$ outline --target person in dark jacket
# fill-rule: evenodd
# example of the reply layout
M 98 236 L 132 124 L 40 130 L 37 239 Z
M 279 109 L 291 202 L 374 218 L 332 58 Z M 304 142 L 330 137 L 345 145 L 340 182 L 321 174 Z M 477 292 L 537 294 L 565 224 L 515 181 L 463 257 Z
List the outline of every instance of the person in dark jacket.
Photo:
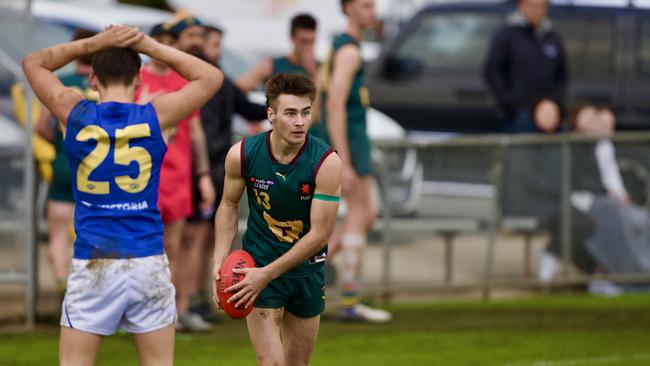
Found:
M 548 0 L 517 0 L 517 10 L 508 17 L 505 26 L 494 36 L 484 68 L 484 76 L 496 100 L 499 114 L 503 121 L 502 132 L 552 132 L 557 130 L 563 110 L 568 76 L 566 68 L 565 53 L 560 37 L 554 32 L 551 22 L 547 17 L 548 7 Z
M 233 116 L 235 112 L 250 122 L 249 131 L 261 131 L 263 127 L 261 121 L 267 119 L 266 106 L 250 102 L 247 97 L 228 76 L 224 75 L 223 86 L 200 110 L 201 120 L 208 144 L 208 151 L 210 163 L 210 171 L 205 173 L 210 175 L 216 192 L 216 203 L 215 207 L 219 205 L 223 191 L 225 158 L 232 144 L 233 134 L 232 130 Z M 211 268 L 210 260 L 214 242 L 213 235 L 215 210 L 201 211 L 198 206 L 200 196 L 195 186 L 195 216 L 189 219 L 186 228 L 184 242 L 191 243 L 192 250 L 188 254 L 186 263 L 194 269 L 194 287 L 191 291 L 197 294 L 191 299 L 190 312 L 194 317 L 199 316 L 208 321 L 215 319 L 211 308 L 210 297 L 202 290 Z M 204 26 L 206 34 L 202 57 L 208 62 L 216 66 L 220 62 L 223 30 L 212 26 Z

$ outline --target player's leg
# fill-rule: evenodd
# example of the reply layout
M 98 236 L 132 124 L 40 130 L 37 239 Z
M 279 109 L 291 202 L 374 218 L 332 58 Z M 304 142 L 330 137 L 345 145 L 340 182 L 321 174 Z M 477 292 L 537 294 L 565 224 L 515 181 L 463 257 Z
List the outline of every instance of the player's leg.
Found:
M 361 270 L 363 259 L 363 252 L 367 243 L 367 234 L 376 214 L 376 206 L 373 202 L 373 179 L 371 175 L 370 143 L 364 129 L 360 129 L 349 134 L 352 163 L 361 180 L 354 190 L 344 192 L 344 199 L 349 207 L 344 222 L 344 232 L 341 240 L 342 248 L 341 256 L 342 262 L 341 281 L 343 293 L 341 299 L 341 315 L 344 320 L 379 322 L 385 322 L 391 319 L 391 314 L 383 310 L 373 309 L 361 303 L 359 299 Z
M 179 329 L 189 331 L 206 331 L 212 328 L 210 324 L 204 321 L 199 314 L 190 312 L 190 304 L 192 296 L 198 293 L 200 287 L 201 264 L 205 255 L 205 248 L 210 232 L 211 223 L 203 220 L 189 220 L 186 225 L 181 246 L 182 255 L 178 259 L 178 277 L 176 282 Z
M 174 341 L 175 329 L 173 323 L 163 328 L 150 332 L 145 333 L 133 334 L 133 338 L 138 355 L 139 363 L 142 366 L 169 366 L 173 365 L 174 346 Z
M 277 308 L 273 309 L 267 308 L 255 308 L 246 319 L 250 339 L 257 356 L 258 365 L 265 366 L 285 366 L 284 352 L 281 335 L 281 327 L 284 308 Z
M 190 266 L 192 271 L 188 271 L 184 276 L 183 283 L 187 283 L 188 291 L 190 295 L 196 294 L 203 282 L 204 269 L 203 264 L 205 257 L 206 249 L 211 233 L 212 222 L 201 220 L 187 222 L 183 241 L 184 255 L 179 262 L 183 266 Z
M 183 232 L 186 222 L 185 218 L 176 218 L 175 220 L 164 223 L 164 229 L 163 236 L 165 251 L 166 252 L 170 262 L 172 273 L 172 278 L 175 279 L 175 267 L 181 244 Z
M 176 310 L 175 305 L 175 289 L 172 283 L 167 257 L 163 255 L 157 255 L 148 257 L 129 259 L 123 267 L 126 275 L 129 279 L 128 304 L 120 323 L 121 327 L 133 335 L 133 339 L 137 349 L 140 365 L 172 365 L 173 361 Z
M 289 312 L 285 312 L 282 324 L 282 329 L 284 352 L 286 362 L 286 366 L 304 366 L 308 365 L 310 359 L 316 342 L 320 321 L 320 315 L 308 318 L 303 318 Z
M 59 351 L 59 363 L 63 366 L 91 366 L 95 364 L 96 356 L 103 339 L 102 336 L 85 332 L 71 328 L 62 326 L 60 334 Z
M 71 233 L 71 227 L 73 219 L 74 209 L 74 204 L 69 202 L 48 200 L 47 205 L 47 219 L 49 239 L 48 253 L 48 257 L 53 273 L 58 285 L 62 285 L 66 280 L 69 272 L 70 254 L 70 247 L 72 242 Z
M 282 325 L 283 342 L 286 365 L 306 365 L 308 364 L 315 345 L 320 322 L 320 314 L 325 310 L 325 280 L 323 271 L 319 271 L 302 278 L 290 279 L 292 285 L 292 295 L 285 307 L 284 317 Z
M 343 293 L 342 304 L 342 308 L 352 308 L 358 303 L 359 281 L 363 252 L 367 242 L 367 236 L 368 214 L 370 207 L 370 195 L 371 181 L 369 177 L 361 177 L 360 181 L 356 190 L 347 193 L 344 197 L 347 204 L 347 210 L 343 225 L 343 232 L 341 238 L 341 285 Z

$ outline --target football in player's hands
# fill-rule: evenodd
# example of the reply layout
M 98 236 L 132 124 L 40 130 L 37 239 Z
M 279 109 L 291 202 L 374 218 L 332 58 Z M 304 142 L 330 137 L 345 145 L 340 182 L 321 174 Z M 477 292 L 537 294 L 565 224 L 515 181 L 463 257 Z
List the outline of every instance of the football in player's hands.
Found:
M 246 274 L 238 274 L 233 272 L 233 269 L 254 268 L 255 264 L 254 260 L 250 254 L 243 250 L 235 250 L 226 258 L 221 267 L 219 273 L 220 278 L 217 287 L 217 294 L 220 304 L 223 308 L 224 312 L 233 319 L 238 319 L 245 318 L 253 310 L 253 306 L 246 307 L 243 305 L 236 307 L 236 302 L 228 303 L 228 299 L 233 296 L 236 292 L 225 292 L 226 289 L 244 280 Z

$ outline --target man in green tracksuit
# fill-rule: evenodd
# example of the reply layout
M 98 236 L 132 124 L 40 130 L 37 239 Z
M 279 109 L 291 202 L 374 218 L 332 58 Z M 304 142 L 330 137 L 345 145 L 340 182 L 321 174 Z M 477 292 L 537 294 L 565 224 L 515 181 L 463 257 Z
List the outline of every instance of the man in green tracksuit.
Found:
M 341 277 L 342 293 L 340 311 L 340 319 L 349 321 L 388 322 L 391 318 L 391 314 L 383 310 L 370 308 L 359 301 L 359 281 L 363 252 L 367 242 L 367 234 L 374 219 L 374 210 L 371 194 L 373 190 L 372 183 L 370 151 L 370 143 L 366 130 L 366 110 L 369 104 L 367 89 L 363 85 L 364 68 L 360 50 L 360 43 L 363 31 L 376 21 L 374 10 L 374 0 L 341 0 L 343 11 L 348 19 L 346 32 L 334 38 L 330 54 L 321 67 L 323 73 L 321 77 L 323 106 L 323 115 L 322 122 L 315 125 L 309 132 L 330 143 L 337 151 L 343 164 L 342 175 L 342 196 L 347 205 L 347 212 L 341 228 L 340 249 L 342 258 Z M 330 242 L 335 252 L 338 248 L 339 241 L 333 238 Z
M 267 111 L 273 130 L 258 135 L 245 138 L 231 148 L 226 158 L 223 197 L 216 216 L 216 237 L 214 258 L 213 285 L 215 294 L 221 265 L 229 252 L 237 232 L 239 204 L 242 193 L 246 189 L 249 208 L 248 224 L 243 239 L 243 248 L 253 256 L 257 267 L 234 271 L 246 274 L 245 280 L 226 290 L 236 292 L 230 300 L 238 306 L 255 306 L 247 319 L 249 335 L 260 365 L 304 365 L 308 363 L 316 340 L 321 314 L 325 306 L 323 267 L 327 252 L 326 242 L 336 221 L 340 193 L 341 163 L 336 153 L 323 141 L 307 134 L 311 119 L 311 107 L 316 95 L 316 85 L 306 76 L 294 73 L 280 73 L 266 83 Z

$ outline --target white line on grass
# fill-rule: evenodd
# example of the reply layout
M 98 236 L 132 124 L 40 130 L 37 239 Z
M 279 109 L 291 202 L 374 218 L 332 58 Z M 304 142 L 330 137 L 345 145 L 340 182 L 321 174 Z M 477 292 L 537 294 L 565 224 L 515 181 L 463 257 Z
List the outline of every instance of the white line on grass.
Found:
M 563 360 L 549 361 L 551 360 L 536 361 L 528 363 L 507 364 L 503 366 L 571 366 L 594 365 L 604 365 L 618 363 L 628 361 L 650 359 L 650 354 L 634 354 L 632 355 L 611 356 L 603 357 L 599 357 L 576 359 Z

